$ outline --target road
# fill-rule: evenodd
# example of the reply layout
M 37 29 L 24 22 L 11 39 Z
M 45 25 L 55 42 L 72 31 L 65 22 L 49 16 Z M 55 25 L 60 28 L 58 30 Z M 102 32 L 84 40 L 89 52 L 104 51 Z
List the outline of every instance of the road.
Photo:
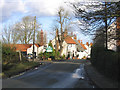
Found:
M 55 60 L 53 63 L 45 65 L 43 65 L 39 67 L 34 69 L 35 70 L 30 70 L 18 76 L 13 77 L 8 79 L 4 79 L 3 82 L 3 88 L 94 88 L 94 87 L 93 83 L 92 85 L 84 70 L 84 62 L 85 64 L 86 60 L 68 60 L 66 61 L 59 61 L 55 62 Z

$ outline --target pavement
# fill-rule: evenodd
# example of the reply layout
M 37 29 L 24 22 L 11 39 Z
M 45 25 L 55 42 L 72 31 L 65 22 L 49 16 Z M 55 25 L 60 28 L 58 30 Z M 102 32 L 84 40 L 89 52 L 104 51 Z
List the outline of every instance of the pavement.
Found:
M 111 80 L 106 77 L 100 73 L 92 66 L 90 62 L 87 62 L 85 65 L 85 70 L 89 78 L 94 84 L 94 86 L 95 84 L 97 88 L 120 88 L 120 83 L 116 82 L 118 81 Z

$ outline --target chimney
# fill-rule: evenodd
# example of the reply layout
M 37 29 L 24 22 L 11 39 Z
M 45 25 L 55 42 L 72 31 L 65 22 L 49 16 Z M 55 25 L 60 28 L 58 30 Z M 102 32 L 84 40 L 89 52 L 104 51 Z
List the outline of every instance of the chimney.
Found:
M 77 41 L 80 43 L 80 40 Z
M 89 44 L 90 43 L 86 42 L 86 45 L 89 46 Z
M 92 44 L 94 43 L 90 43 L 90 46 L 94 45 Z
M 40 44 L 41 46 L 44 45 L 43 38 L 43 30 L 41 28 L 40 37 Z
M 76 34 L 74 34 L 74 39 L 77 40 Z
M 67 29 L 65 29 L 64 33 L 64 37 L 66 37 L 68 33 Z

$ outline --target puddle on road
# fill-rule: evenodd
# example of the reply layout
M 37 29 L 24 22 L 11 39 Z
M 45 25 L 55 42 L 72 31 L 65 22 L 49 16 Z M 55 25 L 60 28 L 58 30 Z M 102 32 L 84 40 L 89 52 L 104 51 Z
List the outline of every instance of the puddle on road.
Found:
M 74 88 L 77 83 L 79 83 L 79 87 L 78 88 L 80 87 L 85 88 L 88 86 L 88 88 L 93 88 L 94 86 L 89 84 L 88 81 L 90 80 L 87 80 L 87 78 L 85 74 L 84 65 L 85 64 L 81 64 L 80 67 L 75 70 L 74 73 L 72 73 L 69 75 L 63 80 L 60 80 L 62 81 L 55 83 L 57 84 L 52 85 L 52 88 L 69 88 L 67 87 L 72 88 Z
M 80 68 L 76 69 L 75 73 L 73 73 L 72 78 L 84 79 L 85 78 L 84 73 L 85 73 L 84 70 L 84 64 L 82 64 L 81 63 Z
M 72 78 L 77 79 L 77 81 L 75 87 L 77 86 L 77 88 L 82 87 L 86 88 L 85 87 L 85 86 L 88 87 L 92 88 L 96 88 L 96 87 L 90 80 L 86 73 L 84 68 L 84 64 L 81 64 L 79 68 L 75 70 L 76 71 L 72 74 Z

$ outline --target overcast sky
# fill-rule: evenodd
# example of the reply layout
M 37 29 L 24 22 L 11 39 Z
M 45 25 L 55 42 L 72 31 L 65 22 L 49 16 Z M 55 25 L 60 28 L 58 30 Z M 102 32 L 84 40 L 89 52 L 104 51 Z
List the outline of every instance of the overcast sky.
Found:
M 63 2 L 75 2 L 82 1 L 82 2 L 86 0 L 0 0 L 0 13 L 1 11 L 0 19 L 1 23 L 0 21 L 0 32 L 3 32 L 1 31 L 2 29 L 2 25 L 5 26 L 3 25 L 9 24 L 13 24 L 18 21 L 21 20 L 22 17 L 29 15 L 35 16 L 37 17 L 40 24 L 42 24 L 41 29 L 45 30 L 46 31 L 48 35 L 47 36 L 49 37 L 48 42 L 51 39 L 53 39 L 53 36 L 50 35 L 51 29 L 55 19 L 56 19 L 56 13 L 58 9 L 58 7 L 62 6 L 67 10 L 72 13 L 72 9 L 66 4 Z M 83 41 L 87 41 L 91 38 L 86 37 L 79 32 L 80 31 L 74 30 L 74 33 L 77 33 L 77 37 L 80 39 L 83 39 Z

